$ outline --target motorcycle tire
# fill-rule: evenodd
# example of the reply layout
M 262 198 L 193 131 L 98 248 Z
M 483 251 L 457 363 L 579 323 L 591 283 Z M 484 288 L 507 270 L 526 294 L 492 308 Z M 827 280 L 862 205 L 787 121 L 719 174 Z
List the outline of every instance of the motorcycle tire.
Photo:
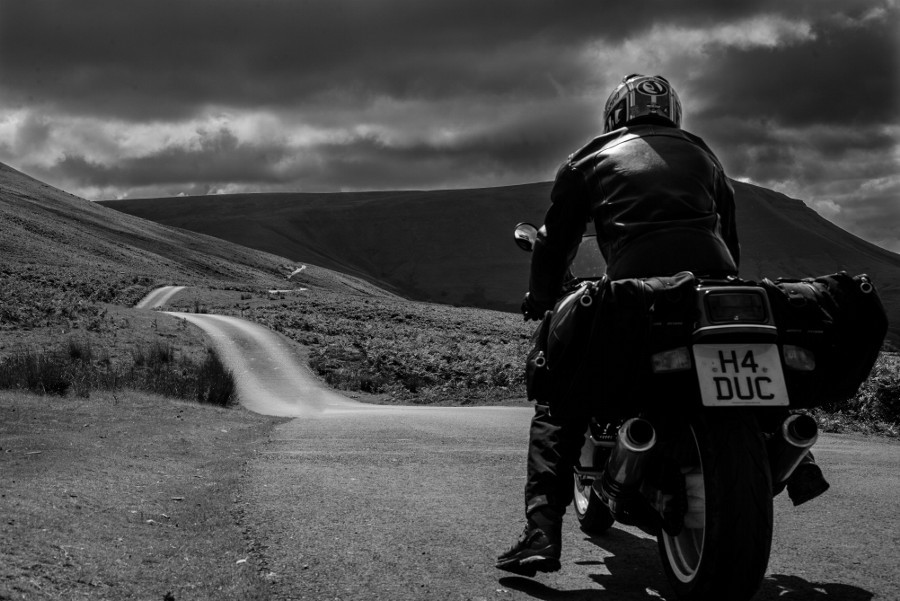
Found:
M 615 521 L 610 511 L 602 501 L 593 487 L 593 479 L 586 479 L 574 474 L 574 509 L 582 531 L 590 535 L 601 535 L 608 531 Z
M 687 505 L 684 528 L 676 535 L 659 532 L 658 547 L 665 571 L 678 599 L 693 601 L 721 600 L 748 601 L 756 592 L 767 569 L 773 532 L 773 513 L 771 475 L 764 440 L 753 415 L 748 412 L 728 409 L 701 413 L 684 428 L 673 449 L 680 472 L 684 474 Z

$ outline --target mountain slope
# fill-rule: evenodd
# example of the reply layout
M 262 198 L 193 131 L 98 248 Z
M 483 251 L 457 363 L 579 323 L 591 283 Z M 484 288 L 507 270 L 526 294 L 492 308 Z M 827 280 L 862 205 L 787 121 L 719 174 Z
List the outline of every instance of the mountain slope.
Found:
M 548 202 L 549 182 L 487 189 L 432 191 L 307 194 L 256 194 L 108 201 L 102 204 L 133 215 L 226 239 L 240 244 L 359 276 L 414 299 L 515 311 L 527 284 L 528 255 L 518 250 L 512 242 L 512 228 L 520 220 L 540 224 Z M 895 323 L 900 323 L 900 256 L 864 241 L 828 222 L 799 200 L 756 186 L 734 181 L 743 259 L 742 276 L 752 279 L 817 275 L 841 271 L 871 274 Z
M 279 263 L 288 263 L 284 259 L 247 248 L 238 247 L 219 239 L 179 230 L 120 213 L 68 194 L 31 178 L 4 165 L 0 165 L 0 245 L 4 266 L 27 265 L 51 271 L 54 267 L 75 270 L 87 269 L 95 274 L 142 275 L 180 283 L 209 280 L 254 283 L 272 282 L 277 278 Z
M 0 327 L 35 327 L 63 321 L 94 302 L 128 304 L 152 287 L 165 284 L 239 288 L 261 288 L 284 287 L 284 279 L 297 265 L 287 259 L 220 239 L 159 224 L 119 212 L 61 191 L 0 163 Z M 304 283 L 340 289 L 366 289 L 377 294 L 384 293 L 357 279 L 315 268 L 303 271 Z

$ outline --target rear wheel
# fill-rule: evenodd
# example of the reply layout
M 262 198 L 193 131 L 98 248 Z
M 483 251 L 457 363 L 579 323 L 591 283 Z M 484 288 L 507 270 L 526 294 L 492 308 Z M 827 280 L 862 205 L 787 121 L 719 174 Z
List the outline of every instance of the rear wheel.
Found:
M 678 534 L 671 535 L 662 530 L 658 537 L 658 545 L 665 571 L 680 600 L 748 600 L 755 594 L 766 570 L 771 546 L 773 520 L 770 471 L 763 438 L 752 415 L 743 412 L 728 410 L 724 413 L 705 412 L 685 427 L 671 452 L 683 477 L 687 503 L 684 526 Z
M 593 480 L 574 474 L 574 508 L 582 530 L 587 534 L 596 535 L 605 533 L 613 524 L 615 520 L 607 507 L 601 500 L 592 486 Z

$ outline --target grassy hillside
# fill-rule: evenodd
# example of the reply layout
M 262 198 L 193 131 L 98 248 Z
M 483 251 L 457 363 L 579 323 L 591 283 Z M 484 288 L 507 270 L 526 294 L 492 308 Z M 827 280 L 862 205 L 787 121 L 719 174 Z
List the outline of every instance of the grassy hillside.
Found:
M 108 201 L 105 205 L 133 215 L 203 233 L 312 264 L 359 276 L 413 299 L 510 311 L 516 310 L 527 283 L 528 256 L 512 244 L 512 227 L 520 220 L 540 224 L 547 206 L 550 184 L 540 183 L 487 189 L 433 191 L 312 194 L 252 194 L 140 200 Z M 892 319 L 891 338 L 900 342 L 900 256 L 863 241 L 827 221 L 799 200 L 749 184 L 734 182 L 743 255 L 742 275 L 752 279 L 820 275 L 843 270 L 872 275 Z
M 299 282 L 289 285 L 284 279 L 297 265 L 283 257 L 236 245 L 223 240 L 146 221 L 76 197 L 42 183 L 0 163 L 0 358 L 24 347 L 46 348 L 64 346 L 70 338 L 108 352 L 112 360 L 131 353 L 134 345 L 179 340 L 179 346 L 203 351 L 202 337 L 173 319 L 128 309 L 154 287 L 171 284 L 256 291 L 295 285 L 318 286 L 336 290 L 362 290 L 372 294 L 387 294 L 354 278 L 311 267 L 304 271 Z

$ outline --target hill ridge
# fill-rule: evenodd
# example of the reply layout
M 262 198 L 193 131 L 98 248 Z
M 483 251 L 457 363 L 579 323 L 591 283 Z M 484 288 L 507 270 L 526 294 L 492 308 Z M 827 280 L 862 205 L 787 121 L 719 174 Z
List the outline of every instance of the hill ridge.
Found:
M 517 249 L 510 238 L 514 224 L 521 221 L 541 222 L 548 203 L 551 182 L 456 190 L 388 191 L 333 193 L 270 193 L 89 202 L 0 164 L 0 243 L 6 264 L 64 267 L 88 264 L 92 270 L 123 277 L 128 274 L 152 275 L 160 284 L 213 281 L 266 286 L 282 280 L 300 262 L 314 266 L 302 276 L 352 290 L 362 280 L 373 294 L 397 294 L 414 300 L 515 311 L 527 285 L 529 256 Z M 742 245 L 742 276 L 748 279 L 816 276 L 841 270 L 871 275 L 891 318 L 891 338 L 900 341 L 900 256 L 852 235 L 818 215 L 802 201 L 752 184 L 735 181 L 738 227 Z
M 172 284 L 238 288 L 262 288 L 283 287 L 285 278 L 297 266 L 290 259 L 195 232 L 142 219 L 87 200 L 51 186 L 0 162 L 0 251 L 3 279 L 0 283 L 0 323 L 29 309 L 29 299 L 36 295 L 46 298 L 65 298 L 66 291 L 79 290 L 90 297 L 92 288 L 109 286 L 133 290 L 117 299 L 126 302 L 147 286 Z M 341 290 L 366 288 L 372 295 L 390 294 L 365 282 L 320 268 L 313 268 L 302 273 L 303 281 Z M 103 293 L 103 299 L 116 300 L 115 293 Z
M 513 226 L 521 220 L 540 224 L 548 206 L 551 181 L 476 189 L 387 192 L 269 193 L 107 201 L 101 204 L 138 216 L 214 236 L 357 276 L 416 300 L 516 311 L 527 284 L 529 256 L 516 248 L 511 239 Z M 873 278 L 895 323 L 900 321 L 900 256 L 859 238 L 823 218 L 801 200 L 756 185 L 732 180 L 736 194 L 738 229 L 742 247 L 742 276 L 748 279 L 810 277 L 845 270 L 852 273 L 867 273 Z

